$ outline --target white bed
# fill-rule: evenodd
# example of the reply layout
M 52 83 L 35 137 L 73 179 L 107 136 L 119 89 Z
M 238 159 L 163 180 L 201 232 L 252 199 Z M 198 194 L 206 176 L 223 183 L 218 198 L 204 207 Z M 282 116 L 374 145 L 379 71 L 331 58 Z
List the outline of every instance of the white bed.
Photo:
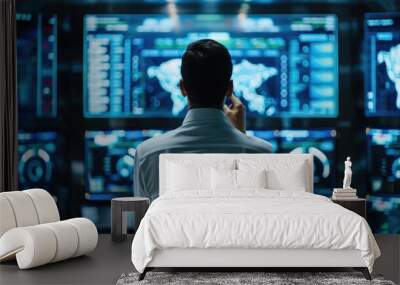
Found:
M 381 255 L 367 222 L 360 216 L 332 202 L 327 198 L 313 194 L 313 159 L 311 155 L 276 154 L 162 154 L 160 158 L 160 197 L 153 202 L 141 223 L 134 238 L 132 246 L 132 261 L 137 270 L 142 273 L 139 279 L 143 279 L 147 270 L 157 267 L 283 267 L 354 267 L 362 270 L 366 278 L 370 278 L 374 260 Z M 264 174 L 259 169 L 265 170 L 267 184 L 263 188 L 255 187 L 259 175 Z M 236 175 L 234 189 L 229 188 L 229 177 L 223 177 L 224 173 L 232 173 Z M 207 177 L 209 167 L 213 168 L 216 174 Z M 190 173 L 194 168 L 198 171 L 193 177 Z M 216 175 L 223 175 L 215 185 Z M 210 179 L 215 181 L 209 185 Z M 240 184 L 246 188 L 238 188 Z

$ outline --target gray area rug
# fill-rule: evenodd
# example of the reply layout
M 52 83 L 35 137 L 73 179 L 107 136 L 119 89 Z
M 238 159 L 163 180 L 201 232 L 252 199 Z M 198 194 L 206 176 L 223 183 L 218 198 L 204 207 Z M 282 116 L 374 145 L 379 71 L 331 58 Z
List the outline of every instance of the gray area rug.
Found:
M 308 284 L 341 285 L 359 284 L 378 285 L 396 285 L 392 281 L 384 280 L 382 276 L 372 274 L 373 280 L 371 281 L 366 280 L 361 273 L 357 272 L 148 272 L 144 280 L 138 282 L 138 273 L 134 273 L 122 274 L 116 285 L 137 285 L 155 284 L 160 285 L 167 284 L 176 285 L 197 284 L 230 285 L 262 284 L 273 285 L 279 284 L 286 285 Z

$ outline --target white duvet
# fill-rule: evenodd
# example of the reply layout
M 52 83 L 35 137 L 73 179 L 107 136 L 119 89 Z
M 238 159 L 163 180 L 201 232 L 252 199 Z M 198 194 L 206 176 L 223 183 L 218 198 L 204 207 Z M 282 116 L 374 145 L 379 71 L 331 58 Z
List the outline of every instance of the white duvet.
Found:
M 132 261 L 136 269 L 141 273 L 152 258 L 155 249 L 175 248 L 243 248 L 338 249 L 359 249 L 367 267 L 372 272 L 374 260 L 380 255 L 380 251 L 373 236 L 369 226 L 365 219 L 354 213 L 332 202 L 328 198 L 318 195 L 295 191 L 257 190 L 231 192 L 225 194 L 221 193 L 219 197 L 204 195 L 200 197 L 197 193 L 187 192 L 177 194 L 166 194 L 154 201 L 141 222 L 132 244 Z

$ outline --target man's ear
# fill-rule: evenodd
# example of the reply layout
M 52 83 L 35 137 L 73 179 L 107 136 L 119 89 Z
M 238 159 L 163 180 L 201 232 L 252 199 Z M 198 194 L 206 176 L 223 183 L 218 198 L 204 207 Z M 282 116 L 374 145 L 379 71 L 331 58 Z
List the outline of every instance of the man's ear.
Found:
M 232 96 L 233 92 L 233 80 L 229 80 L 231 81 L 229 82 L 227 90 L 225 96 L 228 98 Z
M 183 80 L 181 79 L 179 83 L 180 88 L 182 96 L 187 97 L 187 92 L 185 88 Z

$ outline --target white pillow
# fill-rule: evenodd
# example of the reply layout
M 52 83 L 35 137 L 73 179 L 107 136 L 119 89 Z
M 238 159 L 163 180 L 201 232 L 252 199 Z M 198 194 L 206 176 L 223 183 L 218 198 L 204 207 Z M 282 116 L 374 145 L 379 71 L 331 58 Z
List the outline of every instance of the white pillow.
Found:
M 229 171 L 235 168 L 235 161 L 232 160 L 228 161 L 222 161 L 200 162 L 194 163 L 196 162 L 185 161 L 169 162 L 168 165 L 167 191 L 181 191 L 204 190 L 211 190 L 211 169 L 221 169 L 225 171 Z
M 244 188 L 266 188 L 267 184 L 266 177 L 266 170 L 228 170 L 214 169 L 213 167 L 212 172 L 212 190 L 236 190 Z
M 229 190 L 235 190 L 237 185 L 236 180 L 236 170 L 230 170 L 218 169 L 212 168 L 211 173 L 211 177 L 212 184 L 211 188 L 214 190 L 222 189 Z
M 284 160 L 274 161 L 270 161 L 262 159 L 253 160 L 247 159 L 240 159 L 237 161 L 239 170 L 245 170 L 266 169 L 266 176 L 267 186 L 266 188 L 274 190 L 305 191 L 309 188 L 308 165 L 305 161 L 296 161 L 288 159 Z
M 181 191 L 203 189 L 208 189 L 211 187 L 209 175 L 210 168 L 198 166 L 193 166 L 188 167 L 182 164 L 170 163 L 168 171 L 169 172 L 168 183 L 168 189 L 172 191 Z
M 240 188 L 267 188 L 267 171 L 264 169 L 260 170 L 236 170 L 237 183 L 237 187 Z
M 305 169 L 303 164 L 298 164 L 289 171 L 290 172 L 285 172 L 280 170 L 274 169 L 267 171 L 267 182 L 268 180 L 267 187 L 269 189 L 276 190 L 299 191 L 306 192 L 307 186 L 307 178 Z

